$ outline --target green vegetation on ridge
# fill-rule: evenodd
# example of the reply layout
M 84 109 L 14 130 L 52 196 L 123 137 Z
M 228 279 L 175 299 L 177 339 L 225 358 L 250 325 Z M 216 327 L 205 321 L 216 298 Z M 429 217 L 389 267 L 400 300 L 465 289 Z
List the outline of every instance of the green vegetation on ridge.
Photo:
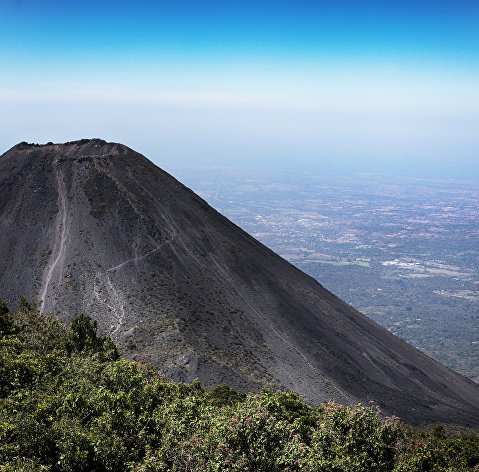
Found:
M 469 433 L 450 438 L 440 425 L 428 433 L 416 431 L 400 424 L 397 418 L 384 418 L 378 410 L 363 406 L 347 407 L 331 402 L 316 409 L 306 405 L 297 394 L 265 390 L 258 394 L 243 394 L 225 386 L 207 390 L 196 381 L 190 385 L 169 383 L 149 364 L 132 362 L 122 359 L 110 338 L 97 335 L 96 324 L 83 313 L 67 327 L 54 317 L 41 315 L 23 298 L 17 313 L 10 313 L 5 303 L 0 302 L 0 470 L 7 471 L 200 471 L 272 471 L 363 472 L 479 471 L 479 436 Z

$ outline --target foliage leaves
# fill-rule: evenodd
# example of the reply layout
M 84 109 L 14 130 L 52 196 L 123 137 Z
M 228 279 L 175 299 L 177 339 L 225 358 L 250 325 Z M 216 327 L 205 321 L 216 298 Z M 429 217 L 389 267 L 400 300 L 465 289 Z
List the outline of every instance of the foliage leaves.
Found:
M 110 338 L 98 335 L 96 323 L 83 313 L 67 327 L 52 316 L 42 316 L 25 300 L 17 313 L 11 314 L 5 304 L 0 303 L 0 470 L 11 471 L 79 472 L 84 471 L 249 471 L 374 472 L 471 471 L 479 469 L 479 437 L 472 434 L 450 437 L 439 425 L 430 434 L 403 427 L 396 418 L 383 418 L 377 411 L 360 405 L 349 407 L 331 402 L 318 408 L 307 406 L 296 393 L 264 390 L 259 394 L 243 394 L 223 385 L 207 391 L 197 381 L 189 385 L 169 383 L 149 364 L 132 362 L 122 359 Z

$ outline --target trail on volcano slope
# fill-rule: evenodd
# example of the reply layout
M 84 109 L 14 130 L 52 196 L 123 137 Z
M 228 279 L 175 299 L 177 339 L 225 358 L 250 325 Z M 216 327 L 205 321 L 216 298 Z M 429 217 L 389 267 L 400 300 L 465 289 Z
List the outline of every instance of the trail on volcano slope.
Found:
M 40 293 L 40 301 L 41 299 L 40 311 L 43 312 L 46 305 L 48 290 L 55 270 L 65 256 L 66 252 L 66 244 L 69 234 L 67 224 L 67 195 L 62 172 L 57 169 L 56 174 L 58 196 L 58 207 L 59 209 L 57 217 L 56 233 L 59 235 L 55 244 L 55 248 L 56 256 L 49 266 L 44 278 L 43 287 Z

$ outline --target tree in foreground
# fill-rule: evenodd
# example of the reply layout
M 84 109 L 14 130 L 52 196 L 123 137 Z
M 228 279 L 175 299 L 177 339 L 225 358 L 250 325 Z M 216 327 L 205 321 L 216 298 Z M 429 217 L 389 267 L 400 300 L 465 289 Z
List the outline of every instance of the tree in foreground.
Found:
M 258 471 L 359 472 L 470 472 L 479 470 L 479 437 L 474 434 L 462 434 L 450 437 L 440 425 L 429 433 L 418 431 L 400 424 L 398 418 L 385 418 L 372 408 L 359 405 L 351 407 L 330 402 L 317 408 L 309 407 L 296 393 L 265 390 L 258 394 L 244 394 L 225 386 L 205 390 L 197 381 L 189 385 L 167 382 L 152 365 L 122 359 L 110 338 L 98 335 L 96 323 L 84 313 L 67 326 L 53 316 L 43 316 L 29 303 L 23 303 L 17 313 L 12 314 L 6 305 L 0 301 L 0 471 L 82 472 L 159 471 Z

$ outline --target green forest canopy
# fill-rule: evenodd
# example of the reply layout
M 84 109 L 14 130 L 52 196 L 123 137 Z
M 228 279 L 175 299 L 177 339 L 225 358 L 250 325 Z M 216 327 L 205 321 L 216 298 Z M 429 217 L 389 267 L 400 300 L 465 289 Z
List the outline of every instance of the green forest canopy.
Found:
M 258 394 L 243 394 L 223 385 L 208 391 L 196 381 L 189 385 L 167 382 L 151 364 L 123 359 L 111 339 L 97 334 L 96 322 L 83 313 L 67 326 L 54 317 L 41 315 L 32 304 L 22 298 L 17 313 L 11 313 L 4 302 L 0 302 L 0 471 L 231 471 L 405 472 L 426 471 L 479 471 L 479 436 L 471 433 L 448 435 L 444 426 L 438 425 L 429 432 L 418 431 L 400 423 L 399 418 L 385 418 L 378 409 L 359 405 L 351 407 L 330 402 L 317 408 L 309 407 L 296 393 L 265 390 Z

